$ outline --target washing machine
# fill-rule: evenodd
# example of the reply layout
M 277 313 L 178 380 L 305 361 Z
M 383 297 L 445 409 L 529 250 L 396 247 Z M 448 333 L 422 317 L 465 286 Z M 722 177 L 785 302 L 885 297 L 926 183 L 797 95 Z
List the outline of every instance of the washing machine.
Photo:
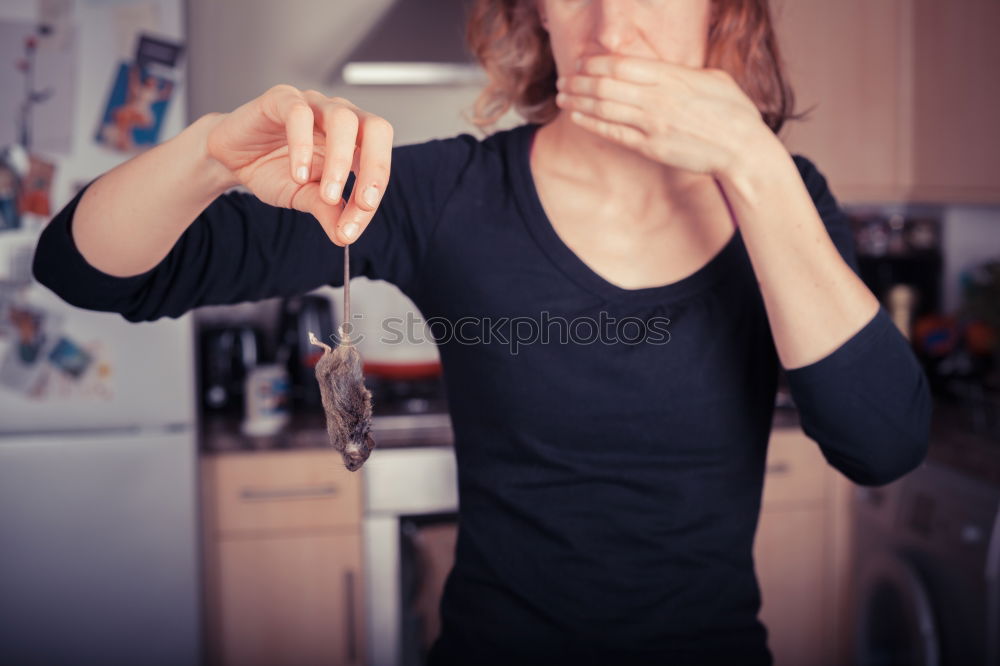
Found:
M 1000 666 L 1000 489 L 952 468 L 928 462 L 901 479 L 881 487 L 857 487 L 854 499 L 854 655 L 857 666 Z

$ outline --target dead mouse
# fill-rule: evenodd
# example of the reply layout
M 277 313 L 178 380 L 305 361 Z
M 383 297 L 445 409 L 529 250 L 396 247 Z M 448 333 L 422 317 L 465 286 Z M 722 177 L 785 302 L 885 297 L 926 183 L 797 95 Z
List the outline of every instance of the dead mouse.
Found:
M 315 369 L 326 416 L 327 430 L 331 446 L 340 452 L 348 470 L 355 471 L 361 468 L 375 446 L 375 441 L 371 434 L 372 408 L 372 394 L 364 384 L 361 358 L 356 346 L 352 343 L 347 329 L 350 316 L 348 246 L 345 245 L 344 318 L 340 328 L 341 340 L 334 348 L 320 340 L 309 331 L 310 342 L 324 349 L 324 353 L 317 363 Z

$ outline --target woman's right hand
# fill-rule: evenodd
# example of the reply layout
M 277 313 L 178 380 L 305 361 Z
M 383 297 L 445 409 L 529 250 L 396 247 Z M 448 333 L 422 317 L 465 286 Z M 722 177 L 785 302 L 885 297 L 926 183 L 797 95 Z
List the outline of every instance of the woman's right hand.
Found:
M 260 200 L 271 205 L 308 212 L 316 218 L 334 243 L 343 246 L 357 239 L 371 220 L 388 183 L 392 155 L 393 127 L 385 119 L 363 110 L 343 98 L 325 96 L 314 90 L 301 91 L 290 85 L 280 84 L 227 114 L 222 113 L 207 137 L 208 154 L 222 164 Z M 343 185 L 352 170 L 356 177 L 350 202 L 341 200 Z

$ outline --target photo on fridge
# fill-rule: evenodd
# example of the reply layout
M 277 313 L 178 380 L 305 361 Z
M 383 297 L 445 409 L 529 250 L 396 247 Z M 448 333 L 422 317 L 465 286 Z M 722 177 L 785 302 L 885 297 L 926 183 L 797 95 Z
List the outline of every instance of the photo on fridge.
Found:
M 158 143 L 163 120 L 174 91 L 174 82 L 132 62 L 121 61 L 106 106 L 104 114 L 95 136 L 95 141 L 117 151 L 129 153 L 139 149 L 151 147 Z

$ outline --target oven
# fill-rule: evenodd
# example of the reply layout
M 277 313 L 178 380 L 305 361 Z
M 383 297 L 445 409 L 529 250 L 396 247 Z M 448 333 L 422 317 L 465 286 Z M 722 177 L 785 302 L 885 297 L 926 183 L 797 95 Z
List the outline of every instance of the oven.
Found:
M 363 545 L 367 652 L 370 666 L 414 666 L 425 663 L 427 651 L 439 631 L 439 603 L 444 581 L 452 566 L 457 528 L 458 497 L 456 468 L 450 420 L 446 412 L 374 416 L 373 424 L 377 445 L 364 467 Z
M 856 511 L 855 663 L 859 665 L 944 666 L 951 664 L 1000 664 L 1000 590 L 997 579 L 1000 557 L 1000 489 L 929 461 L 902 479 L 882 487 L 858 487 Z

